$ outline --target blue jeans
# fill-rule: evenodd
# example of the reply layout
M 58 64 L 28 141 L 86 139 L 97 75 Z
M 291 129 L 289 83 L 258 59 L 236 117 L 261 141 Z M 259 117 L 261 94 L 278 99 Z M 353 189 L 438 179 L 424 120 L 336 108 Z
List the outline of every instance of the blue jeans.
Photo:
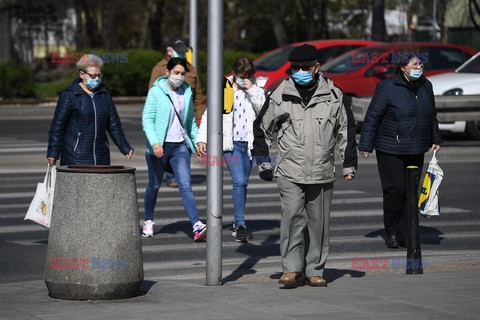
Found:
M 245 225 L 245 221 L 244 217 L 248 182 L 249 177 L 252 167 L 252 161 L 249 157 L 248 152 L 248 143 L 241 141 L 234 141 L 233 151 L 227 151 L 223 153 L 226 160 L 232 179 L 233 186 L 232 193 L 234 208 L 234 222 L 235 226 Z
M 183 205 L 192 225 L 193 226 L 199 219 L 193 192 L 191 186 L 190 153 L 187 146 L 184 142 L 176 143 L 165 142 L 163 147 L 164 151 L 164 156 L 159 158 L 146 152 L 146 160 L 148 168 L 148 172 L 149 182 L 145 192 L 145 220 L 153 220 L 153 213 L 157 198 L 158 193 L 162 180 L 166 164 L 169 162 L 177 179 L 178 187 L 180 191 Z

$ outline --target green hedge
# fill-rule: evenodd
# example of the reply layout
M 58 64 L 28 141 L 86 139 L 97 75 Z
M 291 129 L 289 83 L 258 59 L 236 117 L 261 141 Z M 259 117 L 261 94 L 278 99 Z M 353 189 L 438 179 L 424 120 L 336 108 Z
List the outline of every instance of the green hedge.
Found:
M 33 72 L 29 69 L 27 65 L 23 64 L 17 64 L 13 62 L 5 62 L 0 64 L 0 97 L 5 99 L 12 98 L 24 98 L 35 97 L 35 84 L 33 76 Z
M 145 96 L 147 93 L 151 70 L 162 57 L 162 55 L 159 51 L 139 49 L 140 50 L 121 50 L 121 53 L 127 53 L 127 58 L 125 63 L 104 63 L 104 83 L 111 92 L 113 96 Z M 105 50 L 104 52 L 109 52 Z
M 113 96 L 146 96 L 151 72 L 152 69 L 158 61 L 162 59 L 163 53 L 158 51 L 141 49 L 135 50 L 125 50 L 83 49 L 76 52 L 86 52 L 103 55 L 109 53 L 119 54 L 120 58 L 113 63 L 104 63 L 104 75 L 103 82 L 111 92 Z M 73 79 L 76 73 L 75 64 L 71 64 L 72 73 L 67 76 L 55 77 L 55 81 L 41 82 L 35 83 L 32 72 L 24 65 L 17 65 L 10 62 L 0 64 L 0 97 L 6 98 L 23 97 L 58 97 L 58 92 L 69 86 Z M 226 49 L 224 52 L 224 74 L 230 73 L 235 60 L 241 57 L 246 57 L 253 60 L 260 55 L 249 52 Z M 198 65 L 197 69 L 204 93 L 207 91 L 207 53 L 200 50 L 198 54 Z

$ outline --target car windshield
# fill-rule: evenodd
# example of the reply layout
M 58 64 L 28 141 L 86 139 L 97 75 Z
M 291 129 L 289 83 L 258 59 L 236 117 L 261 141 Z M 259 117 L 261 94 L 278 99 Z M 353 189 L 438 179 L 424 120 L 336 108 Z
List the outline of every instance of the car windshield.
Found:
M 372 60 L 379 59 L 382 53 L 386 52 L 388 50 L 384 48 L 372 47 L 374 48 L 364 48 L 353 50 L 325 64 L 320 68 L 322 72 L 339 73 L 346 73 L 355 71 L 360 69 L 366 65 L 371 63 Z
M 281 67 L 288 61 L 288 57 L 291 51 L 293 50 L 294 46 L 285 46 L 274 51 L 269 54 L 262 57 L 254 62 L 255 69 L 258 71 L 262 70 L 263 71 L 273 71 L 277 70 Z
M 480 54 L 478 55 L 477 55 L 466 63 L 460 67 L 458 68 L 457 72 L 460 73 L 480 73 Z

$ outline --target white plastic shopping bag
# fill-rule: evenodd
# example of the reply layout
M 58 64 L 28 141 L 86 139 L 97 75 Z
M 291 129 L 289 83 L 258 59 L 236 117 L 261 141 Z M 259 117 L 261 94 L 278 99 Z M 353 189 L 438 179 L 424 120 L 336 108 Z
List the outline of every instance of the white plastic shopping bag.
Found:
M 49 229 L 50 225 L 53 203 L 54 192 L 56 176 L 56 166 L 48 164 L 47 172 L 44 179 L 43 183 L 38 183 L 35 195 L 30 205 L 24 220 L 31 220 Z
M 439 196 L 439 187 L 443 178 L 443 170 L 439 166 L 437 162 L 436 155 L 436 150 L 434 153 L 427 169 L 424 179 L 419 198 L 419 204 L 420 214 L 427 217 L 439 216 L 440 211 Z

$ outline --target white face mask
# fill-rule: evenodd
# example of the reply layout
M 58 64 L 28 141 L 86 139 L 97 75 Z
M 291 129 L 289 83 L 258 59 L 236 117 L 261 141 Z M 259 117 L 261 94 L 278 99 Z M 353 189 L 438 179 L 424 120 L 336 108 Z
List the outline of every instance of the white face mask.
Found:
M 169 75 L 168 77 L 168 81 L 172 87 L 177 88 L 181 86 L 183 84 L 185 77 L 184 75 Z

